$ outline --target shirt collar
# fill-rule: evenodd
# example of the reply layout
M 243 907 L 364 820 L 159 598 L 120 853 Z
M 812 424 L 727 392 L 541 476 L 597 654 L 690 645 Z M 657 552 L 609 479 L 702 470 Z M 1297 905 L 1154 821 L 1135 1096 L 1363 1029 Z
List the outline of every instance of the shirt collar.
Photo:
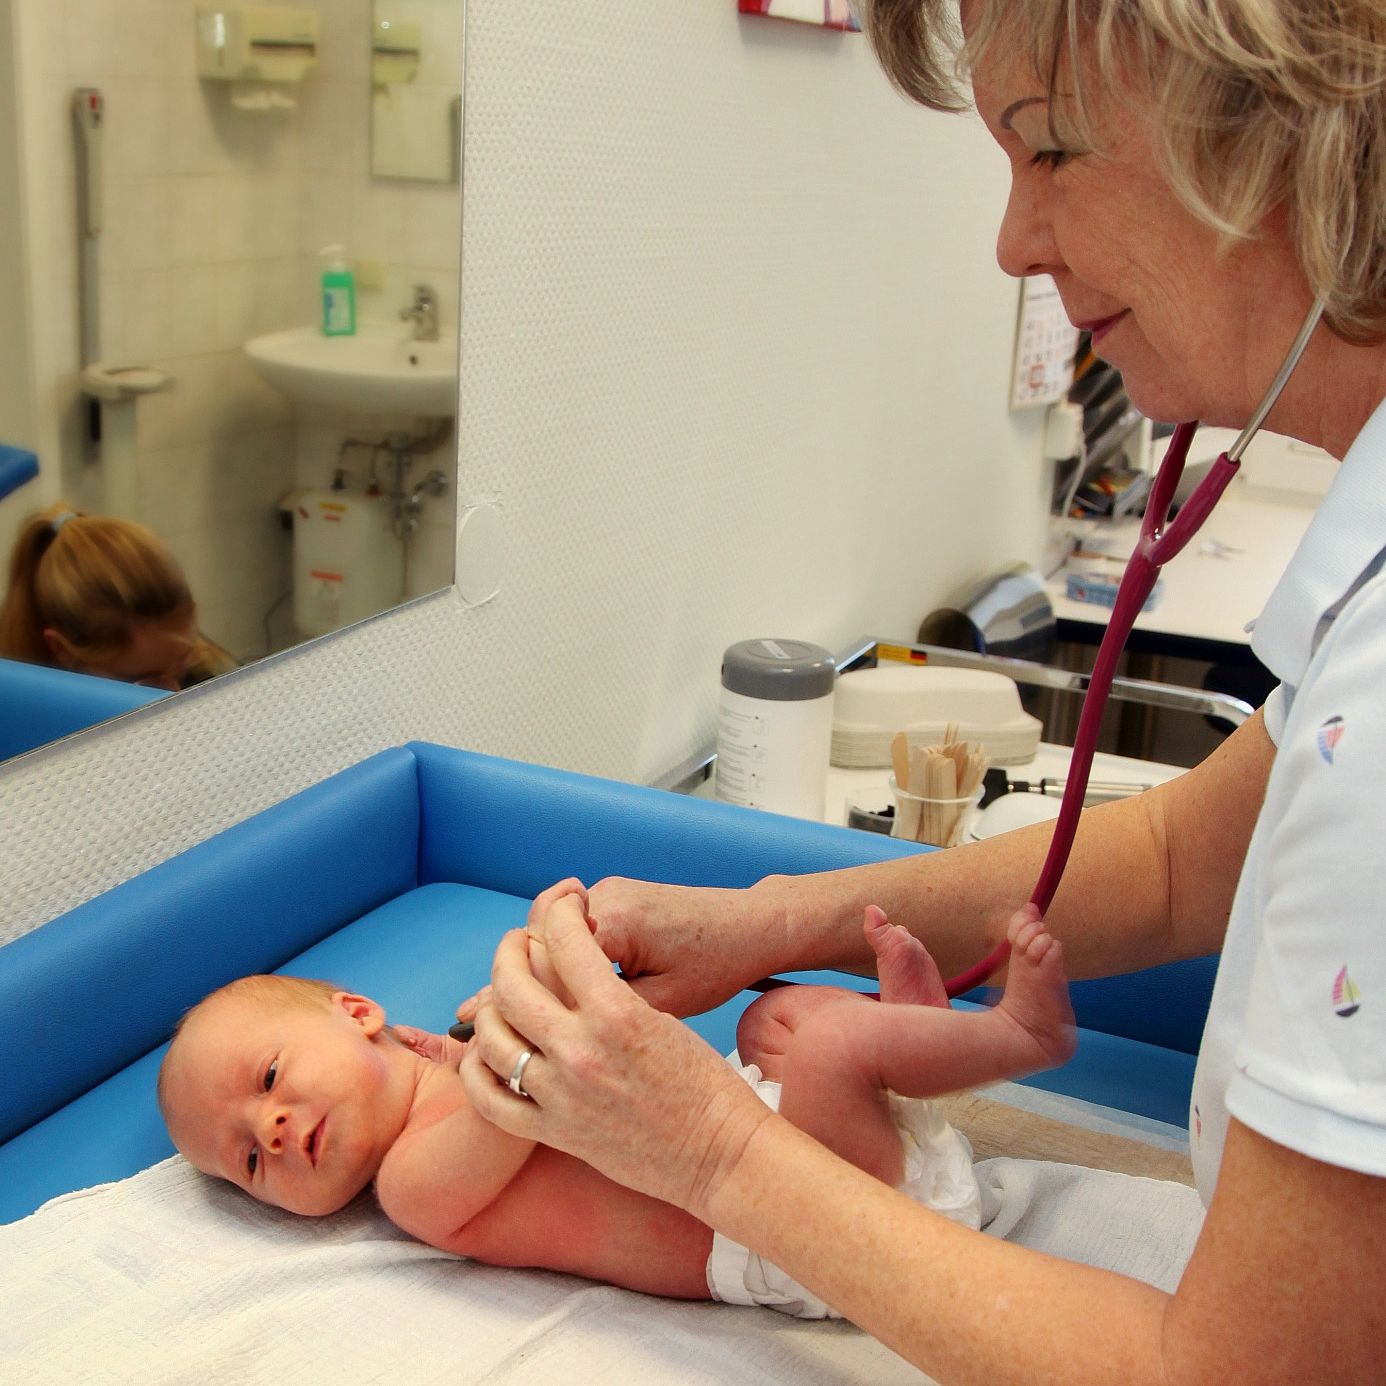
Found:
M 1386 403 L 1381 402 L 1349 450 L 1293 556 L 1254 626 L 1252 651 L 1282 682 L 1298 687 L 1313 653 L 1321 619 L 1345 596 L 1386 546 Z

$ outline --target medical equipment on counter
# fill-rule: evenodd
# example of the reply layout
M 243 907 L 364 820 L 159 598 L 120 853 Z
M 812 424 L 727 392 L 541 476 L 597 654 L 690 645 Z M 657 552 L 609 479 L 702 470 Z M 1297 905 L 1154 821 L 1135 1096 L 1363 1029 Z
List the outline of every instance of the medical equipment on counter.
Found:
M 841 768 L 869 768 L 891 766 L 893 738 L 903 733 L 911 750 L 948 740 L 977 743 L 991 764 L 1023 764 L 1031 761 L 1040 742 L 1041 722 L 1024 710 L 1015 681 L 1001 673 L 888 660 L 875 667 L 840 673 L 834 695 L 830 763 Z M 897 778 L 903 785 L 908 780 L 896 765 Z
M 1162 460 L 1141 525 L 1140 538 L 1125 569 L 1084 700 L 1058 820 L 1038 881 L 1030 899 L 1042 916 L 1048 911 L 1068 860 L 1083 804 L 1101 719 L 1119 656 L 1136 618 L 1155 585 L 1160 567 L 1178 554 L 1203 524 L 1239 468 L 1241 455 L 1259 429 L 1287 383 L 1324 311 L 1321 297 L 1312 306 L 1269 389 L 1231 448 L 1222 453 L 1173 519 L 1169 512 L 1197 426 L 1196 420 L 1179 425 Z M 1007 959 L 1011 945 L 1006 939 L 976 965 L 948 981 L 947 994 L 953 998 L 985 982 Z
M 948 723 L 939 745 L 910 747 L 903 732 L 897 734 L 892 744 L 893 775 L 890 786 L 896 804 L 892 836 L 946 847 L 957 844 L 981 795 L 981 785 L 988 761 L 979 743 L 960 741 L 957 723 Z
M 1061 798 L 1068 782 L 1067 777 L 1042 777 L 1034 780 L 1010 779 L 1003 768 L 997 767 L 986 772 L 983 778 L 985 790 L 980 807 L 985 808 L 1000 797 L 1015 793 L 1026 793 Z M 1091 781 L 1087 782 L 1085 798 L 1088 803 L 1128 797 L 1152 788 L 1151 783 L 1127 781 Z
M 819 646 L 798 640 L 754 639 L 735 643 L 724 652 L 721 670 L 715 785 L 718 800 L 793 816 L 821 818 L 824 810 L 827 769 L 832 728 L 836 666 L 831 652 Z

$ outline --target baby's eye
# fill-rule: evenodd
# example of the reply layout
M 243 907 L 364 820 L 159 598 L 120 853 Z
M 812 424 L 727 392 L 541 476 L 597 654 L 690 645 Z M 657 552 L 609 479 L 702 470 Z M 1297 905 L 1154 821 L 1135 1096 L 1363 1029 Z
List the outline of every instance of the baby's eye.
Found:
M 252 1146 L 247 1158 L 247 1169 L 249 1177 L 253 1179 L 258 1167 L 258 1149 Z
M 274 1084 L 277 1071 L 277 1061 L 272 1061 L 269 1065 L 264 1075 L 263 1086 L 265 1091 L 270 1091 Z

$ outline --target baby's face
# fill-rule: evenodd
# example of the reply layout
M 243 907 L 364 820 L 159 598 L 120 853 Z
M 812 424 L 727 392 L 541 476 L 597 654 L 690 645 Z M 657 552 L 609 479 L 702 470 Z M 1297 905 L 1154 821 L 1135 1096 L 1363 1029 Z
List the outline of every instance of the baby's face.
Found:
M 189 1019 L 178 1039 L 166 1078 L 166 1103 L 170 1134 L 181 1153 L 199 1169 L 237 1184 L 258 1200 L 304 1215 L 322 1215 L 341 1209 L 369 1183 L 407 1120 L 416 1080 L 417 1060 L 379 1035 L 385 1017 L 378 1006 L 362 997 L 338 993 L 322 1009 L 274 1004 L 238 997 L 220 997 Z

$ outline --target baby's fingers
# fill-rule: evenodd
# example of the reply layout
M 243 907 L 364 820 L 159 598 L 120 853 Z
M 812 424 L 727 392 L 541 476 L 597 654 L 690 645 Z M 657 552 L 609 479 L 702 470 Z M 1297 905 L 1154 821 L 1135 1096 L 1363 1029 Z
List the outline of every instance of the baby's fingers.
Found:
M 565 896 L 573 894 L 580 896 L 584 915 L 588 907 L 588 893 L 581 880 L 575 877 L 569 877 L 547 888 L 534 899 L 528 915 L 527 926 L 533 931 L 537 931 L 551 905 Z
M 480 991 L 460 1004 L 456 1011 L 456 1018 L 458 1022 L 474 1022 L 480 1005 L 489 999 L 491 989 L 489 984 Z

